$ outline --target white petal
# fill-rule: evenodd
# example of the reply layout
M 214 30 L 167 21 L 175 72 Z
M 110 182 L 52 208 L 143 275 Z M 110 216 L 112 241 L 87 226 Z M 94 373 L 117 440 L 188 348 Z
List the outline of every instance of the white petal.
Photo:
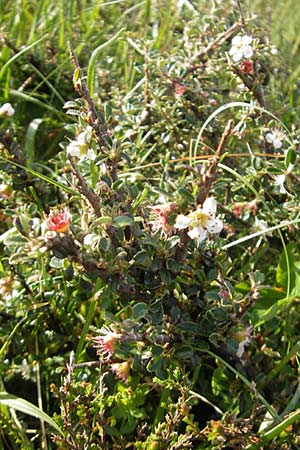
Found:
M 238 62 L 239 60 L 243 58 L 243 52 L 244 51 L 240 50 L 239 51 L 235 53 L 232 57 L 232 58 L 234 62 Z
M 279 175 L 275 177 L 275 183 L 276 185 L 280 185 L 284 183 L 285 181 L 285 175 L 283 174 L 281 175 Z
M 95 160 L 96 156 L 95 152 L 91 149 L 88 149 L 86 157 L 91 160 L 93 160 L 91 161 Z
M 72 141 L 67 147 L 66 149 L 68 154 L 75 157 L 80 157 L 80 148 L 76 142 L 77 141 Z
M 245 36 L 242 36 L 241 40 L 243 44 L 243 45 L 247 45 L 251 44 L 253 39 L 252 38 L 252 37 L 248 35 L 243 35 Z
M 258 219 L 259 218 L 255 217 L 255 222 L 253 226 L 252 225 L 252 230 L 253 232 L 266 231 L 268 228 L 268 223 L 266 221 Z
M 269 132 L 270 133 L 267 133 L 265 137 L 267 142 L 269 143 L 273 143 L 274 139 L 275 139 L 275 135 L 273 133 Z
M 184 215 L 181 214 L 177 216 L 174 226 L 179 229 L 184 229 L 188 227 L 191 223 L 191 219 L 188 217 Z
M 202 209 L 204 213 L 210 216 L 214 216 L 216 214 L 217 208 L 217 203 L 214 197 L 209 197 L 204 201 Z
M 85 132 L 81 132 L 77 137 L 76 140 L 80 145 L 83 144 L 87 144 L 87 132 L 83 131 Z
M 253 50 L 251 46 L 245 46 L 243 49 L 244 54 L 245 58 L 250 58 L 253 54 Z
M 236 35 L 232 40 L 232 45 L 235 46 L 240 46 L 242 43 L 242 37 L 240 35 Z
M 285 182 L 285 178 L 286 178 L 284 174 L 283 174 L 275 177 L 274 184 L 278 186 L 279 186 L 279 192 L 283 194 L 287 193 L 287 189 L 286 191 L 284 184 Z
M 239 48 L 235 46 L 232 46 L 229 51 L 229 54 L 233 56 L 235 54 L 239 52 Z
M 273 140 L 273 144 L 274 148 L 278 149 L 282 147 L 282 143 L 280 139 L 276 138 Z
M 95 239 L 99 238 L 94 234 L 90 233 L 85 236 L 83 241 L 84 245 L 91 245 Z
M 207 232 L 201 227 L 194 227 L 188 232 L 188 236 L 192 239 L 196 239 L 200 241 L 201 241 L 205 240 L 207 236 Z
M 211 233 L 220 233 L 223 228 L 223 224 L 221 220 L 217 218 L 215 219 L 209 219 L 209 220 L 206 227 L 208 232 Z
M 245 351 L 245 348 L 247 344 L 245 341 L 243 341 L 239 343 L 238 348 L 236 354 L 238 358 L 242 358 L 243 355 Z

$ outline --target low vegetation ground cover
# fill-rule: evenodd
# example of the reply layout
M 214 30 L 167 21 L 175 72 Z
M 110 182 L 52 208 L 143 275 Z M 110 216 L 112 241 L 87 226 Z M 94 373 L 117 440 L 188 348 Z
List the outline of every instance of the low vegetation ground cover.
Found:
M 0 151 L 0 449 L 147 450 L 208 449 L 299 449 L 299 307 L 300 283 L 299 232 L 299 99 L 300 41 L 296 30 L 300 17 L 295 2 L 182 1 L 30 1 L 1 2 L 0 25 Z

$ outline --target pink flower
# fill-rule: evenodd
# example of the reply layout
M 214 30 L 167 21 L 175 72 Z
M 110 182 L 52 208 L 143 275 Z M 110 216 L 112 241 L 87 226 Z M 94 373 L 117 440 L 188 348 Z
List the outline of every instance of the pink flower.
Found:
M 255 215 L 257 211 L 258 207 L 257 206 L 257 199 L 255 199 L 249 202 L 234 202 L 233 205 L 233 214 L 237 217 L 241 217 L 244 210 L 247 210 L 251 212 Z
M 179 96 L 183 96 L 187 89 L 185 85 L 180 82 L 176 81 L 174 81 L 175 90 L 175 94 Z
M 242 202 L 234 202 L 233 205 L 233 213 L 235 216 L 236 217 L 241 217 L 243 211 L 244 203 Z
M 219 294 L 220 298 L 223 299 L 227 299 L 229 298 L 229 294 L 228 290 L 224 289 L 220 289 Z
M 52 210 L 49 215 L 46 221 L 47 226 L 50 231 L 55 231 L 61 233 L 65 233 L 68 231 L 70 223 L 71 223 L 71 216 L 67 208 L 63 208 L 65 209 L 57 210 Z
M 122 334 L 118 333 L 107 326 L 103 326 L 100 330 L 101 335 L 98 336 L 94 338 L 93 337 L 94 347 L 98 349 L 97 354 L 102 356 L 104 361 L 109 361 L 114 353 L 116 344 L 122 337 Z
M 125 382 L 127 382 L 131 365 L 129 360 L 126 361 L 121 363 L 114 363 L 111 365 L 111 369 L 119 378 Z
M 152 228 L 154 232 L 161 231 L 161 233 L 165 234 L 169 234 L 173 231 L 173 226 L 169 224 L 168 220 L 169 216 L 173 213 L 176 207 L 175 203 L 164 203 L 166 204 L 161 204 L 150 207 L 149 207 L 151 210 L 154 217 L 154 220 L 150 222 L 152 226 Z

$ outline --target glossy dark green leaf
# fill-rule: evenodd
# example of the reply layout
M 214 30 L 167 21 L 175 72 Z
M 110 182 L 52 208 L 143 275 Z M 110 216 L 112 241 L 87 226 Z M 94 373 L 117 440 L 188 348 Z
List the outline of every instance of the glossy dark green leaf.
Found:
M 133 318 L 137 320 L 144 318 L 148 313 L 148 307 L 146 303 L 140 302 L 139 302 L 132 307 L 132 310 Z

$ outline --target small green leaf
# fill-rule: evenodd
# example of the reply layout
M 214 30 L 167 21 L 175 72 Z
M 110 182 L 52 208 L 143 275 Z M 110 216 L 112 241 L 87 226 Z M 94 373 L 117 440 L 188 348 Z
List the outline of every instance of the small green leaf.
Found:
M 0 242 L 2 242 L 7 246 L 20 246 L 27 242 L 27 239 L 19 234 L 16 229 L 15 227 L 14 227 L 9 230 L 1 235 L 0 238 Z
M 80 68 L 76 67 L 78 68 L 75 68 L 73 78 L 73 83 L 76 84 L 76 83 L 80 78 Z
M 287 150 L 285 154 L 285 163 L 286 169 L 289 165 L 290 164 L 294 164 L 296 160 L 297 156 L 297 155 L 294 149 L 291 148 Z
M 189 359 L 193 358 L 194 354 L 194 352 L 192 346 L 186 345 L 180 345 L 176 350 L 176 356 L 180 359 Z
M 125 215 L 121 216 L 116 216 L 113 220 L 112 225 L 116 227 L 123 228 L 127 226 L 129 226 L 133 224 L 133 220 L 132 218 Z
M 62 259 L 56 258 L 58 257 L 53 256 L 50 261 L 49 264 L 49 266 L 53 268 L 60 269 L 64 268 L 64 260 Z
M 137 265 L 139 265 L 144 266 L 148 264 L 150 259 L 146 251 L 145 250 L 141 250 L 134 256 L 134 260 Z
M 138 319 L 136 320 L 144 318 L 148 313 L 148 307 L 146 303 L 140 302 L 136 304 L 135 304 L 132 309 L 133 311 L 133 318 Z

